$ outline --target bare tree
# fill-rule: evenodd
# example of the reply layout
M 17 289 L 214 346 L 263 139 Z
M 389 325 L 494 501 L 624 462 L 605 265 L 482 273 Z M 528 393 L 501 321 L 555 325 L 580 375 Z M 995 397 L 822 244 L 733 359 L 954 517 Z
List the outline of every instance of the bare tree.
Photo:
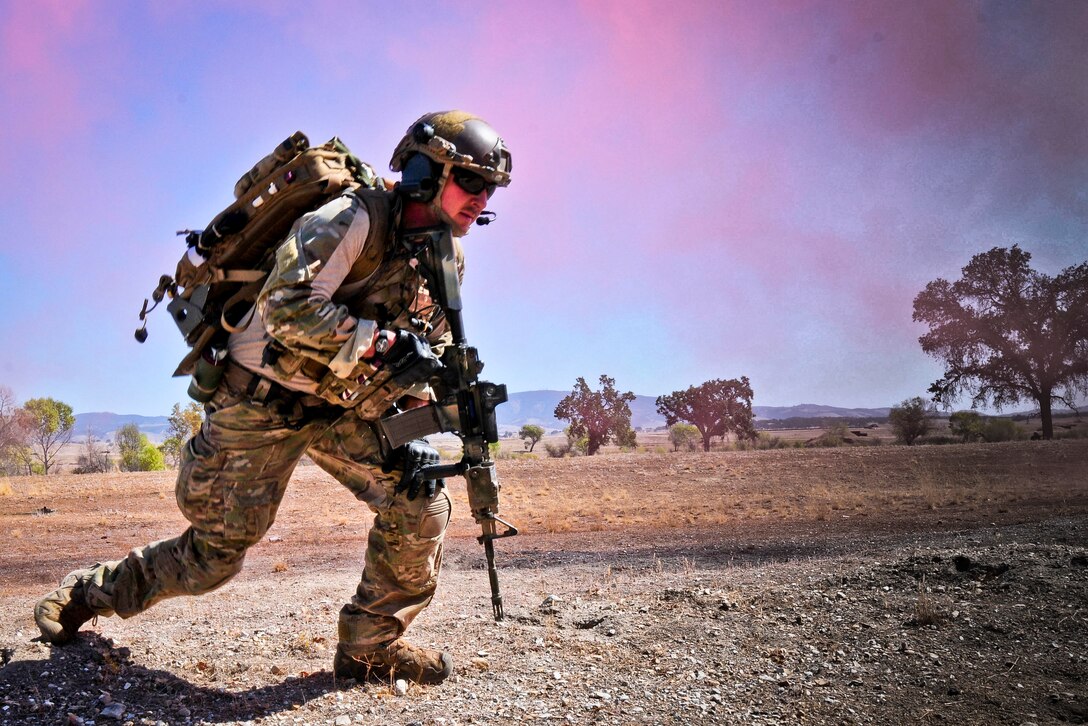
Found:
M 102 440 L 98 438 L 92 430 L 88 429 L 82 448 L 77 460 L 77 465 L 73 472 L 79 474 L 102 473 L 109 471 L 112 467 L 108 450 Z

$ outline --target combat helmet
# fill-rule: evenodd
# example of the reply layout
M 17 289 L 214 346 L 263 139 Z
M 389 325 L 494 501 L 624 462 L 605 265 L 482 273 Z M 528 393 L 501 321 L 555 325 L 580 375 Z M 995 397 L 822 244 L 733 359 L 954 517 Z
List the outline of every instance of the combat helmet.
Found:
M 391 171 L 403 173 L 399 190 L 413 200 L 429 202 L 442 219 L 446 218 L 439 205 L 442 190 L 455 166 L 473 172 L 490 184 L 501 187 L 509 186 L 511 176 L 512 157 L 503 140 L 485 120 L 463 111 L 453 110 L 425 114 L 411 125 L 396 148 L 390 161 Z

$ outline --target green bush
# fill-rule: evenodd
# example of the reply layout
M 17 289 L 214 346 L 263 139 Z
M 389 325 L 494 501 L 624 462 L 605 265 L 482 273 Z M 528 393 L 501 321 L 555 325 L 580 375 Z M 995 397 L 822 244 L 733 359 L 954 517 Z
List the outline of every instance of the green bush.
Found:
M 702 442 L 702 437 L 697 427 L 691 424 L 683 423 L 676 423 L 669 427 L 669 439 L 673 446 L 673 451 L 678 451 L 683 448 L 689 451 L 695 451 Z
M 588 435 L 577 436 L 573 433 L 571 425 L 563 429 L 567 439 L 567 453 L 572 456 L 588 455 L 590 441 Z
M 949 428 L 952 433 L 960 436 L 963 442 L 969 442 L 981 439 L 984 423 L 980 413 L 973 411 L 958 411 L 953 413 L 949 417 Z
M 165 469 L 165 459 L 162 451 L 151 443 L 135 424 L 127 424 L 119 429 L 115 435 L 115 441 L 120 457 L 119 468 L 123 471 L 149 471 Z
M 139 451 L 137 465 L 139 471 L 157 471 L 166 469 L 165 459 L 162 451 L 151 443 L 145 438 L 144 442 Z
M 615 442 L 622 450 L 629 451 L 633 449 L 637 446 L 637 435 L 633 428 L 629 427 L 617 432 L 614 437 Z

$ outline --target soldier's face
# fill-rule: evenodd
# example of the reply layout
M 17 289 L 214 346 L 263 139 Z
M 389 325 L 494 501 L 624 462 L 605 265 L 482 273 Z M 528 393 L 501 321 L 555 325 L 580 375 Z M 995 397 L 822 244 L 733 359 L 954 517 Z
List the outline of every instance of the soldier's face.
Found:
M 460 234 L 464 235 L 483 211 L 488 200 L 489 189 L 486 187 L 475 193 L 468 192 L 457 182 L 456 178 L 451 177 L 444 186 L 440 200 L 442 210 L 449 218 Z

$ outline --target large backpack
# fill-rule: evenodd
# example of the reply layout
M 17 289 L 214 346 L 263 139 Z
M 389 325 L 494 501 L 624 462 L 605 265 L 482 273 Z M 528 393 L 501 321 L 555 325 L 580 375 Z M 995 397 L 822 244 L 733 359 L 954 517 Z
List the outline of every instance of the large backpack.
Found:
M 229 333 L 245 328 L 255 300 L 274 262 L 276 246 L 284 239 L 296 219 L 346 191 L 363 187 L 379 190 L 390 187 L 370 166 L 353 155 L 338 137 L 313 149 L 303 132 L 296 132 L 239 179 L 234 190 L 235 201 L 218 215 L 202 231 L 184 230 L 178 234 L 184 234 L 188 247 L 177 266 L 174 276 L 163 275 L 152 295 L 151 309 L 145 300 L 140 320 L 165 297 L 171 298 L 167 308 L 191 349 L 174 372 L 175 376 L 191 375 L 199 358 L 211 344 L 222 345 Z M 137 341 L 146 340 L 146 327 L 136 330 Z

